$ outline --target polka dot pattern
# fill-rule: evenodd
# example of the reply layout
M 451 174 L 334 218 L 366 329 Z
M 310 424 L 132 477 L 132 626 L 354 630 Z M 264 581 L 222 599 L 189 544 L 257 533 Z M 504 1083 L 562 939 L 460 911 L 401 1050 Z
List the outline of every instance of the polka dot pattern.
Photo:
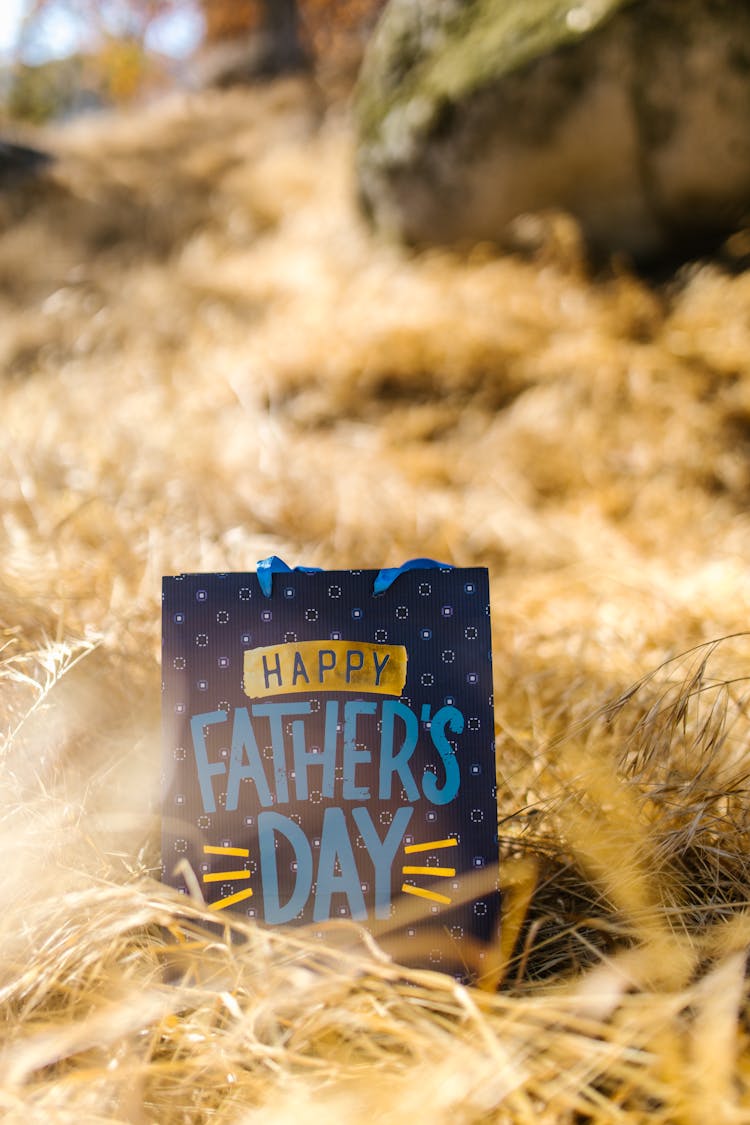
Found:
M 356 695 L 335 696 L 312 684 L 309 696 L 286 697 L 310 702 L 310 713 L 283 726 L 288 802 L 276 791 L 274 750 L 268 719 L 252 718 L 258 750 L 273 796 L 272 808 L 299 825 L 309 841 L 317 886 L 325 810 L 340 806 L 351 821 L 351 808 L 365 803 L 382 841 L 399 809 L 408 804 L 414 810 L 392 866 L 393 919 L 414 917 L 415 903 L 424 906 L 424 919 L 403 929 L 417 938 L 426 925 L 481 940 L 490 939 L 497 924 L 497 816 L 494 777 L 494 733 L 488 584 L 486 570 L 439 570 L 403 572 L 388 590 L 374 597 L 375 570 L 277 574 L 270 599 L 263 596 L 255 573 L 188 575 L 164 578 L 163 597 L 164 752 L 163 861 L 166 880 L 185 891 L 184 878 L 173 874 L 177 862 L 187 860 L 201 878 L 231 870 L 249 872 L 242 882 L 211 880 L 201 886 L 207 901 L 216 903 L 251 885 L 254 893 L 231 906 L 247 916 L 264 920 L 263 897 L 258 859 L 257 817 L 263 810 L 254 780 L 242 780 L 236 808 L 227 808 L 226 781 L 235 712 L 254 706 L 243 690 L 243 652 L 270 645 L 329 639 L 406 646 L 408 656 L 406 684 L 400 702 L 410 708 L 418 725 L 418 743 L 408 763 L 419 793 L 416 798 L 395 775 L 390 799 L 379 799 L 378 756 L 383 735 L 382 696 L 373 712 L 356 718 L 357 788 L 369 792 L 369 799 L 345 800 L 340 747 L 335 772 L 334 797 L 325 796 L 320 765 L 308 766 L 307 800 L 295 804 L 294 742 L 304 727 L 305 751 L 323 757 L 328 703 L 339 699 L 336 739 L 343 744 L 343 706 Z M 422 789 L 425 778 L 440 788 L 447 770 L 433 740 L 433 719 L 442 707 L 456 707 L 463 717 L 463 730 L 444 729 L 450 753 L 458 764 L 461 787 L 448 804 L 430 803 Z M 208 757 L 214 767 L 215 811 L 204 808 L 196 766 L 191 720 L 197 714 L 225 713 L 227 719 L 205 728 Z M 351 839 L 368 916 L 372 915 L 375 887 L 374 869 L 362 837 L 351 824 Z M 276 837 L 279 877 L 294 885 L 298 860 L 283 837 Z M 476 900 L 461 904 L 461 877 L 488 870 L 486 889 Z M 403 847 L 455 838 L 448 861 L 441 850 L 405 855 Z M 405 866 L 456 870 L 453 881 L 431 879 L 400 871 Z M 334 892 L 329 900 L 331 917 L 350 916 L 349 896 Z M 228 865 L 226 855 L 203 853 L 205 845 L 245 850 L 248 854 Z M 421 900 L 418 889 L 437 885 L 445 902 Z M 429 964 L 440 968 L 443 946 L 437 941 L 429 954 Z M 312 922 L 312 894 L 297 920 Z M 395 739 L 404 739 L 403 726 L 396 720 Z M 402 883 L 414 889 L 400 897 Z

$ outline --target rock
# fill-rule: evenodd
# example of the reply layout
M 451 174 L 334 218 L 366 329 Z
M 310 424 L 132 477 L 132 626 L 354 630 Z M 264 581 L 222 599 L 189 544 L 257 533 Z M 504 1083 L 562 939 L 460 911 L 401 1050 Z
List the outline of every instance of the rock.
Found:
M 0 190 L 11 187 L 36 175 L 48 167 L 54 161 L 51 155 L 36 149 L 0 140 Z
M 355 102 L 358 130 L 357 166 L 361 199 L 377 228 L 415 244 L 504 239 L 518 215 L 550 209 L 566 209 L 577 219 L 590 246 L 597 252 L 625 251 L 640 259 L 701 249 L 731 230 L 750 210 L 750 0 L 390 0 L 364 60 Z

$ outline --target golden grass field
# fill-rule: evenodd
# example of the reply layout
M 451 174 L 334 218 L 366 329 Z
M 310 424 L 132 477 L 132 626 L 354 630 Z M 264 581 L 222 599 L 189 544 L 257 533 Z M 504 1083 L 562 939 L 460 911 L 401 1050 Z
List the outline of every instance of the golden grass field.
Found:
M 179 97 L 131 115 L 83 120 L 42 138 L 60 157 L 47 182 L 0 200 L 0 291 L 2 387 L 2 850 L 0 1110 L 8 1122 L 132 1123 L 381 1122 L 738 1123 L 750 1120 L 748 840 L 750 637 L 750 274 L 705 261 L 657 282 L 638 278 L 622 263 L 593 276 L 569 221 L 550 221 L 524 254 L 411 252 L 376 242 L 357 215 L 352 178 L 353 135 L 346 113 L 297 79 L 250 92 Z M 249 569 L 273 552 L 292 564 L 380 567 L 423 555 L 491 569 L 504 935 L 490 977 L 467 989 L 445 975 L 403 969 L 348 929 L 327 951 L 300 931 L 244 930 L 241 944 L 205 925 L 208 915 L 153 880 L 158 860 L 160 574 L 184 571 Z

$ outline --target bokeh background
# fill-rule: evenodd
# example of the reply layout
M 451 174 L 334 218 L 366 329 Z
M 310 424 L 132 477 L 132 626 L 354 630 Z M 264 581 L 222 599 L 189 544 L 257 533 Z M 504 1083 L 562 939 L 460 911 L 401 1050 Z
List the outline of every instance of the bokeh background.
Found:
M 2 138 L 50 157 L 9 173 L 0 188 L 0 594 L 3 892 L 0 919 L 0 1105 L 8 1121 L 143 1122 L 369 1121 L 660 1122 L 744 1121 L 750 1107 L 746 958 L 748 950 L 748 610 L 750 606 L 750 288 L 741 226 L 701 256 L 639 268 L 623 254 L 594 261 L 572 217 L 528 218 L 519 244 L 410 248 L 373 231 L 358 205 L 353 89 L 381 4 L 299 0 L 297 34 L 269 41 L 261 3 L 45 2 L 2 5 Z M 160 575 L 190 571 L 249 569 L 272 553 L 295 565 L 382 567 L 422 555 L 490 568 L 504 929 L 489 975 L 469 989 L 442 975 L 403 970 L 350 930 L 323 949 L 301 930 L 213 929 L 199 902 L 186 903 L 158 883 Z

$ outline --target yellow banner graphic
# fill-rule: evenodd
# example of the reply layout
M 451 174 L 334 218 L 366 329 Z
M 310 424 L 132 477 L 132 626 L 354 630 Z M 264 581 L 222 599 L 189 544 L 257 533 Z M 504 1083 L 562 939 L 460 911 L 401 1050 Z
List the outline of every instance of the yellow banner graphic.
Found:
M 317 640 L 287 643 L 247 650 L 244 655 L 244 691 L 251 699 L 295 693 L 311 693 L 323 691 L 340 692 L 375 693 L 398 697 L 402 694 L 406 679 L 407 649 L 403 646 L 336 640 Z

